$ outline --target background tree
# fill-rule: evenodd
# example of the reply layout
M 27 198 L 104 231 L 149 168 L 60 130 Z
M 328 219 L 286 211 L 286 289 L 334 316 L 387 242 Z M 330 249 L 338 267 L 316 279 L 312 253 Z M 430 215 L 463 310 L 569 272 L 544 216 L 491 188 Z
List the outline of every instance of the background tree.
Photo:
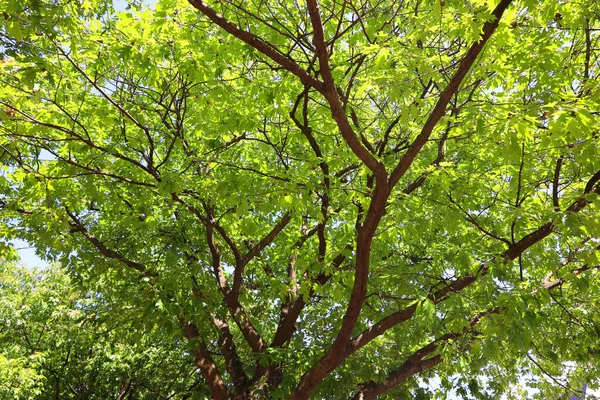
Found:
M 32 270 L 12 264 L 4 264 L 1 276 L 0 299 L 1 331 L 0 335 L 2 372 L 0 376 L 0 398 L 7 399 L 197 399 L 207 398 L 208 393 L 193 365 L 191 356 L 182 340 L 174 340 L 167 329 L 157 327 L 150 319 L 143 320 L 152 310 L 141 312 L 125 302 L 114 303 L 97 292 L 84 292 L 62 271 L 55 267 L 39 271 Z
M 117 12 L 105 2 L 3 2 L 2 120 L 0 142 L 4 170 L 0 182 L 3 234 L 28 240 L 48 259 L 60 261 L 78 281 L 114 304 L 130 304 L 138 316 L 152 308 L 151 321 L 176 343 L 184 336 L 213 398 L 363 398 L 441 395 L 417 388 L 417 378 L 440 377 L 443 392 L 454 387 L 473 396 L 498 398 L 525 370 L 550 377 L 561 374 L 561 362 L 578 362 L 573 378 L 592 382 L 598 375 L 598 343 L 598 273 L 600 162 L 598 155 L 599 6 L 596 2 L 516 1 L 305 1 L 158 1 L 151 9 L 133 5 L 129 11 Z M 543 398 L 564 391 L 550 379 L 537 382 Z

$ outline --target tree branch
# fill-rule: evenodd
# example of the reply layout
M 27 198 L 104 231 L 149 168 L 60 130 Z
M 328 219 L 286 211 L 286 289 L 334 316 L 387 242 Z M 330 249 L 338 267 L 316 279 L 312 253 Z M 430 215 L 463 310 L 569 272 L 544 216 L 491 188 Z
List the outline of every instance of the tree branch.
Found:
M 485 45 L 498 26 L 500 20 L 504 12 L 511 4 L 512 0 L 501 0 L 492 13 L 494 20 L 486 22 L 483 27 L 483 32 L 478 42 L 474 43 L 469 49 L 461 61 L 456 72 L 452 77 L 446 88 L 442 91 L 436 104 L 424 125 L 420 133 L 403 156 L 398 164 L 392 172 L 389 179 L 389 186 L 391 190 L 410 167 L 415 158 L 422 148 L 427 142 L 435 127 L 439 121 L 444 115 L 447 107 L 452 97 L 457 91 L 472 66 Z
M 195 365 L 201 370 L 201 373 L 211 393 L 212 398 L 216 400 L 230 400 L 231 396 L 219 372 L 217 367 L 212 358 L 206 344 L 203 339 L 200 339 L 198 328 L 193 322 L 187 322 L 181 321 L 182 326 L 184 329 L 185 335 L 188 340 L 194 340 L 200 342 L 194 348 Z
M 139 128 L 147 134 L 148 134 L 148 128 L 142 124 L 127 111 L 110 96 L 93 80 L 88 76 L 85 72 L 59 45 L 55 44 L 55 47 L 84 78 L 86 80 L 110 103 L 120 112 L 124 115 L 131 121 Z
M 465 219 L 474 226 L 481 232 L 487 236 L 500 241 L 506 244 L 510 247 L 513 243 L 509 240 L 490 231 L 481 226 L 475 217 L 474 217 L 466 210 L 464 210 L 450 195 L 449 199 L 451 203 L 455 205 L 461 212 L 465 214 Z
M 249 32 L 243 30 L 223 17 L 201 0 L 189 0 L 189 3 L 203 14 L 207 16 L 210 20 L 230 34 L 246 43 L 277 63 L 279 65 L 299 78 L 304 84 L 313 88 L 320 92 L 324 92 L 324 87 L 323 83 L 310 75 L 304 70 L 293 60 L 279 51 L 275 46 L 261 38 Z
M 349 343 L 344 352 L 344 358 L 351 354 L 385 332 L 389 329 L 411 318 L 417 310 L 417 304 L 415 303 L 391 314 L 384 318 L 353 338 Z M 525 251 L 549 235 L 554 231 L 555 227 L 554 222 L 548 222 L 510 246 L 507 250 L 498 257 L 500 262 L 505 263 L 518 257 Z M 432 302 L 437 303 L 441 302 L 451 293 L 459 292 L 471 285 L 479 278 L 487 275 L 489 268 L 489 263 L 485 263 L 481 265 L 477 274 L 469 274 L 456 279 L 449 284 L 431 293 L 428 297 Z M 597 182 L 600 178 L 600 170 L 590 180 L 586 186 L 586 191 L 592 191 L 593 186 L 590 182 Z M 577 212 L 584 207 L 577 208 L 572 205 L 569 209 L 575 209 L 570 212 Z M 593 189 L 595 193 L 600 192 L 600 186 Z M 572 204 L 580 204 L 581 198 Z M 585 202 L 584 206 L 589 203 Z
M 266 247 L 270 245 L 279 234 L 287 225 L 291 220 L 292 214 L 288 212 L 284 214 L 280 220 L 262 240 L 256 245 L 249 250 L 244 257 L 244 260 L 246 264 L 251 261 L 254 257 L 258 256 Z
M 224 292 L 223 290 L 226 305 L 234 321 L 239 328 L 248 344 L 254 352 L 261 353 L 265 351 L 267 346 L 260 334 L 251 322 L 242 306 L 239 302 L 237 297 L 232 296 L 225 286 Z M 215 228 L 227 243 L 234 254 L 236 261 L 236 268 L 243 263 L 243 259 L 233 241 L 227 235 L 223 228 L 217 223 L 212 215 L 212 209 L 206 204 L 204 204 L 206 211 L 209 212 L 209 217 L 204 216 L 198 209 L 184 201 L 177 193 L 172 193 L 173 200 L 183 205 L 190 211 L 205 225 L 207 229 Z M 219 279 L 218 271 L 221 266 L 217 266 L 217 279 Z
M 206 225 L 206 237 L 212 259 L 213 269 L 214 274 L 220 289 L 226 296 L 230 291 L 228 286 L 227 281 L 222 268 L 221 261 L 220 252 L 217 245 L 215 239 L 212 225 Z
M 217 344 L 222 351 L 226 367 L 228 372 L 231 376 L 236 392 L 241 393 L 248 387 L 249 381 L 246 375 L 241 361 L 238 356 L 234 340 L 230 330 L 229 325 L 226 321 L 219 320 L 216 316 L 212 315 L 213 323 L 219 332 L 219 337 Z
M 440 356 L 436 356 L 429 359 L 423 360 L 423 358 L 437 350 L 438 347 L 450 339 L 455 339 L 467 333 L 484 317 L 494 314 L 500 314 L 504 309 L 499 307 L 494 307 L 487 311 L 477 314 L 461 332 L 455 333 L 449 333 L 434 341 L 412 354 L 400 367 L 389 374 L 385 381 L 378 383 L 372 381 L 362 385 L 361 389 L 353 398 L 354 400 L 361 399 L 369 399 L 386 392 L 396 386 L 404 382 L 411 377 L 427 369 L 434 367 L 443 361 Z M 542 290 L 546 290 L 550 291 L 559 287 L 567 281 L 564 277 L 550 282 L 545 282 L 537 289 L 531 292 L 532 296 Z M 587 264 L 579 268 L 573 269 L 570 273 L 577 275 L 592 269 L 600 269 L 600 265 L 589 267 Z
M 416 155 L 428 139 L 433 129 L 444 113 L 447 105 L 486 42 L 498 25 L 499 19 L 512 0 L 503 0 L 494 11 L 495 21 L 484 24 L 484 32 L 480 41 L 473 45 L 461 63 L 457 72 L 446 89 L 441 95 L 439 100 L 422 131 L 400 162 L 388 182 L 385 167 L 376 160 L 362 145 L 352 130 L 341 106 L 328 62 L 328 55 L 318 6 L 315 0 L 306 0 L 314 31 L 314 40 L 326 89 L 324 94 L 327 99 L 343 137 L 357 156 L 371 169 L 375 177 L 375 186 L 372 194 L 372 198 L 363 223 L 360 227 L 356 243 L 356 260 L 354 285 L 340 329 L 333 344 L 318 362 L 303 375 L 293 395 L 294 399 L 301 400 L 308 399 L 312 391 L 320 381 L 328 375 L 347 357 L 346 350 L 366 296 L 370 263 L 371 245 L 374 234 L 385 211 L 385 206 L 392 187 L 409 168 Z
M 316 364 L 303 375 L 293 395 L 293 399 L 303 400 L 308 398 L 318 383 L 333 371 L 346 358 L 344 351 L 351 336 L 359 316 L 366 297 L 370 263 L 371 248 L 373 238 L 380 221 L 385 211 L 386 202 L 389 195 L 386 180 L 375 183 L 372 200 L 363 223 L 360 227 L 356 241 L 356 249 L 354 283 L 353 289 L 339 331 L 333 344 Z
M 555 211 L 560 211 L 559 192 L 560 177 L 560 173 L 563 161 L 563 157 L 561 155 L 557 160 L 553 178 L 553 182 L 552 193 L 553 203 Z
M 296 322 L 306 303 L 303 295 L 300 295 L 292 302 L 282 305 L 280 316 L 279 324 L 272 343 L 271 342 L 271 347 L 281 347 L 290 339 L 294 331 Z M 334 270 L 337 270 L 347 257 L 341 253 L 332 260 L 332 266 Z M 328 274 L 320 274 L 312 281 L 323 286 L 332 276 Z M 312 296 L 313 292 L 312 287 L 308 296 Z
M 324 90 L 321 92 L 326 99 L 332 112 L 332 116 L 340 130 L 342 136 L 350 148 L 359 159 L 377 176 L 381 179 L 387 179 L 384 165 L 373 156 L 369 151 L 361 142 L 352 128 L 345 113 L 344 108 L 339 97 L 336 85 L 331 72 L 331 68 L 329 62 L 329 55 L 326 42 L 324 36 L 324 31 L 321 19 L 319 7 L 316 0 L 307 0 L 307 6 L 314 32 L 314 36 L 313 40 L 319 61 L 320 72 L 324 81 Z
M 107 248 L 104 244 L 88 231 L 75 214 L 71 213 L 67 208 L 66 212 L 72 221 L 69 223 L 73 230 L 80 233 L 105 257 L 116 260 L 142 273 L 142 275 L 147 277 L 154 276 L 158 274 L 148 271 L 144 265 L 130 260 L 125 257 L 120 253 Z
M 495 308 L 478 314 L 469 321 L 469 326 L 465 327 L 461 332 L 449 333 L 433 341 L 415 352 L 398 368 L 391 372 L 383 382 L 377 383 L 373 381 L 363 384 L 361 388 L 353 398 L 353 400 L 364 400 L 373 398 L 388 391 L 394 387 L 403 383 L 411 377 L 421 372 L 440 364 L 443 360 L 440 355 L 425 359 L 428 356 L 435 352 L 442 344 L 451 339 L 455 339 L 469 332 L 471 328 L 477 324 L 483 317 L 501 312 L 500 308 Z

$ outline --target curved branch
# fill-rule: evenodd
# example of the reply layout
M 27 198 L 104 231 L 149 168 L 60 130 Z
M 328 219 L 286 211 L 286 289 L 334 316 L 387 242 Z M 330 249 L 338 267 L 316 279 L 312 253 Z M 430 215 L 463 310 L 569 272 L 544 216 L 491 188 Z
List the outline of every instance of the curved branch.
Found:
M 323 83 L 310 75 L 304 70 L 293 60 L 279 51 L 275 46 L 261 38 L 247 31 L 243 30 L 223 17 L 201 0 L 188 0 L 190 4 L 206 16 L 217 25 L 235 37 L 246 43 L 274 61 L 279 65 L 299 78 L 304 84 L 313 88 L 322 93 L 324 89 Z
M 404 382 L 411 377 L 427 369 L 434 367 L 443 361 L 439 355 L 424 360 L 425 357 L 436 351 L 438 347 L 450 339 L 455 339 L 467 333 L 484 317 L 494 314 L 499 314 L 505 310 L 499 307 L 494 307 L 485 312 L 480 313 L 471 319 L 468 326 L 458 333 L 449 333 L 434 341 L 414 353 L 397 369 L 391 372 L 383 382 L 378 383 L 371 381 L 362 385 L 361 388 L 353 398 L 353 400 L 364 399 L 369 399 L 386 392 L 396 386 Z M 542 290 L 551 291 L 559 287 L 567 281 L 564 277 L 550 282 L 545 282 L 537 289 L 531 292 L 533 296 Z M 571 274 L 578 275 L 586 271 L 593 269 L 600 269 L 600 265 L 590 266 L 586 265 L 570 271 Z M 596 249 L 600 249 L 599 245 Z
M 483 317 L 493 314 L 497 314 L 502 310 L 498 308 L 494 308 L 485 312 L 479 313 L 469 320 L 469 325 L 462 330 L 462 332 L 449 333 L 433 341 L 415 352 L 398 368 L 391 372 L 383 382 L 378 383 L 371 381 L 362 385 L 360 389 L 353 398 L 353 400 L 363 400 L 370 399 L 386 392 L 396 386 L 400 385 L 413 376 L 421 372 L 434 367 L 444 361 L 440 355 L 429 358 L 424 358 L 434 353 L 442 344 L 449 340 L 455 339 L 468 333 L 472 327 L 476 325 Z

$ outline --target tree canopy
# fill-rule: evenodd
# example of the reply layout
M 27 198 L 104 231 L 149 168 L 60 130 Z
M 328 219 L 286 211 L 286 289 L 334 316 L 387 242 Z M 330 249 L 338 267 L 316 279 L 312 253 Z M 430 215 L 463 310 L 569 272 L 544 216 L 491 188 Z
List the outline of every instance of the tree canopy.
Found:
M 153 320 L 144 318 L 148 313 L 141 313 L 130 304 L 106 298 L 100 292 L 84 291 L 62 271 L 55 267 L 40 272 L 11 264 L 6 264 L 1 274 L 0 299 L 0 349 L 0 399 L 73 399 L 84 400 L 193 398 L 204 398 L 209 394 L 206 385 L 201 385 L 201 378 L 194 371 L 193 359 L 182 339 L 173 338 L 172 332 L 157 326 Z
M 121 342 L 121 374 L 107 375 L 139 384 L 146 371 L 163 371 L 162 382 L 177 381 L 180 392 L 135 392 L 130 398 L 203 398 L 208 391 L 214 399 L 286 398 L 290 399 L 444 398 L 452 388 L 465 398 L 498 398 L 527 373 L 545 377 L 529 383 L 539 391 L 528 396 L 546 399 L 565 391 L 561 378 L 565 362 L 571 365 L 572 382 L 595 383 L 600 372 L 600 213 L 600 3 L 592 1 L 518 0 L 365 0 L 247 1 L 159 0 L 149 6 L 132 1 L 125 11 L 104 0 L 0 0 L 0 119 L 0 231 L 5 241 L 17 237 L 35 245 L 39 254 L 63 267 L 67 275 L 57 278 L 58 302 L 46 301 L 32 321 L 45 322 L 61 335 L 78 328 L 80 313 L 105 314 L 130 332 L 118 337 L 105 336 L 101 345 Z M 0 363 L 35 356 L 36 350 L 19 347 L 12 355 L 0 354 Z M 53 353 L 46 367 L 65 362 L 66 347 L 50 345 Z M 23 365 L 21 381 L 33 383 L 39 371 Z M 204 383 L 194 386 L 194 376 L 176 380 L 186 369 L 199 371 Z M 154 349 L 152 358 L 124 356 L 141 348 Z M 92 340 L 91 333 L 74 337 L 74 350 Z M 180 368 L 159 363 L 162 359 L 189 362 Z M 0 287 L 16 296 L 9 280 Z M 435 377 L 439 388 L 426 384 Z

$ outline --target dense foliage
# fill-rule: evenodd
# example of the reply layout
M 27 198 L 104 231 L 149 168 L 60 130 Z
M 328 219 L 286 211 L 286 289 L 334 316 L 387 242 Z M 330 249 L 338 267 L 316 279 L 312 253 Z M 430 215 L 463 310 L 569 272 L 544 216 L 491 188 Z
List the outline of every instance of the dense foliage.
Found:
M 123 12 L 102 0 L 0 0 L 0 64 L 0 229 L 4 237 L 28 240 L 48 259 L 62 264 L 68 274 L 23 272 L 3 278 L 3 323 L 11 328 L 1 339 L 9 344 L 0 361 L 15 360 L 23 386 L 40 393 L 77 371 L 77 380 L 96 384 L 91 375 L 99 375 L 98 396 L 114 396 L 121 382 L 141 382 L 151 370 L 164 375 L 154 383 L 176 381 L 175 398 L 185 398 L 198 370 L 204 379 L 194 395 L 209 391 L 214 399 L 284 398 L 291 399 L 443 398 L 453 388 L 463 397 L 498 398 L 531 371 L 539 399 L 577 389 L 581 380 L 593 385 L 600 373 L 600 264 L 600 155 L 600 4 L 594 1 L 518 0 L 370 0 L 244 1 L 160 0 L 148 7 L 133 3 Z M 4 315 L 27 300 L 34 332 L 47 324 L 57 335 L 42 340 L 39 351 L 23 344 L 22 317 Z M 81 353 L 98 334 L 101 356 Z M 575 386 L 561 387 L 566 362 Z M 87 328 L 82 316 L 103 321 Z M 48 290 L 34 290 L 42 282 L 53 282 Z M 105 331 L 113 323 L 123 335 Z
M 58 268 L 36 271 L 6 263 L 1 273 L 0 300 L 0 372 L 0 399 L 68 399 L 95 400 L 116 399 L 203 399 L 208 394 L 193 366 L 193 360 L 182 340 L 176 340 L 164 330 L 144 318 L 149 315 L 123 302 L 115 303 L 96 292 L 85 292 L 76 285 Z

